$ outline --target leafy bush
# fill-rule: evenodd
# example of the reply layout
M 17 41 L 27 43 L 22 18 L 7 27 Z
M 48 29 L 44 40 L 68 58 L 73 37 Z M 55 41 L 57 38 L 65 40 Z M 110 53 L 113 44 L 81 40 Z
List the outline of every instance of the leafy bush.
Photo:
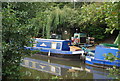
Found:
M 3 56 L 2 61 L 2 73 L 3 79 L 16 79 L 20 77 L 20 71 L 19 73 L 20 67 L 20 65 L 22 57 L 23 56 L 31 54 L 32 53 L 28 50 L 24 49 L 24 46 L 27 46 L 29 43 L 31 37 L 35 35 L 34 32 L 36 31 L 32 30 L 36 28 L 35 27 L 31 25 L 28 21 L 30 20 L 26 19 L 26 23 L 21 22 L 21 18 L 18 16 L 25 17 L 27 14 L 28 13 L 23 11 L 21 12 L 22 11 L 13 10 L 13 5 L 9 3 L 5 6 L 3 6 L 2 16 L 3 16 L 2 22 L 3 24 L 2 23 L 3 28 L 2 33 L 2 44 L 3 48 L 2 55 Z

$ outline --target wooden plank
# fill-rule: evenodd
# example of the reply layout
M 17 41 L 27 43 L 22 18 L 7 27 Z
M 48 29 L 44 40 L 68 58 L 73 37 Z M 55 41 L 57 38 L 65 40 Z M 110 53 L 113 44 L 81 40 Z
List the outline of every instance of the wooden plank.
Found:
M 81 50 L 81 48 L 74 46 L 70 46 L 70 51 L 77 51 Z

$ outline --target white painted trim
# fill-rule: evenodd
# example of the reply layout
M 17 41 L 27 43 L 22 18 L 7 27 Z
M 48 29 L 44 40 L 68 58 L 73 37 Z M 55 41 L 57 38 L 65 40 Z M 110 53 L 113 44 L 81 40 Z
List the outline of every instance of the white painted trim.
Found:
M 82 51 L 72 51 L 72 54 L 83 54 L 84 53 L 83 49 Z
M 64 42 L 60 42 L 61 46 L 60 45 L 60 50 L 62 50 L 62 46 L 63 44 L 62 43 Z
M 77 70 L 83 71 L 83 70 L 82 66 L 81 68 L 76 67 L 72 67 L 72 69 Z
M 91 58 L 87 58 L 86 56 L 86 60 L 88 61 L 91 61 Z

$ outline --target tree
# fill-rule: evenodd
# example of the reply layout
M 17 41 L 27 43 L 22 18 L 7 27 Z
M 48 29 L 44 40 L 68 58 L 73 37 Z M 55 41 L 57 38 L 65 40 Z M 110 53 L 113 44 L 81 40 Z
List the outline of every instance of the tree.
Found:
M 76 13 L 77 11 L 73 9 L 66 6 L 64 6 L 64 7 L 60 9 L 59 7 L 52 7 L 49 9 L 44 10 L 46 11 L 41 12 L 37 12 L 36 18 L 37 19 L 35 20 L 40 22 L 38 23 L 42 25 L 39 25 L 39 28 L 43 29 L 43 31 L 45 31 L 46 28 L 46 35 L 45 33 L 42 35 L 45 36 L 43 35 L 45 34 L 47 39 L 48 38 L 50 37 L 50 32 L 56 32 L 57 29 L 63 28 L 69 28 L 75 24 L 76 23 L 75 19 L 75 15 L 78 13 Z M 64 27 L 59 27 L 62 25 Z M 67 23 L 67 27 L 66 26 L 65 24 Z
M 113 31 L 117 29 L 118 30 L 119 30 L 118 21 L 118 8 L 119 10 L 118 5 L 118 3 L 116 3 L 108 2 L 110 3 L 107 2 L 103 3 L 96 3 L 86 4 L 82 6 L 79 12 L 79 16 L 76 18 L 78 18 L 77 21 L 81 27 L 80 26 L 81 30 L 85 31 L 86 29 L 91 28 L 96 26 L 97 29 L 98 27 L 100 31 L 98 32 L 100 32 L 102 28 L 103 34 L 101 34 L 101 37 L 96 39 L 101 39 L 106 38 L 104 37 L 108 34 L 105 35 L 104 33 L 106 32 L 110 32 L 113 33 Z M 98 34 L 95 34 L 92 36 L 96 35 L 100 35 Z M 91 30 L 89 31 L 87 32 L 91 32 Z M 92 33 L 93 32 L 95 31 L 92 31 Z
M 23 11 L 18 11 L 13 9 L 13 4 L 9 3 L 5 4 L 7 5 L 2 6 L 3 9 L 2 14 L 3 18 L 2 23 L 3 27 L 2 34 L 2 44 L 3 48 L 2 55 L 3 55 L 2 62 L 2 73 L 3 79 L 16 79 L 20 77 L 20 73 L 19 72 L 20 68 L 20 64 L 22 60 L 23 56 L 25 56 L 31 54 L 32 54 L 32 52 L 28 50 L 24 49 L 24 45 L 25 46 L 29 45 L 30 38 L 34 36 L 35 36 L 36 28 L 29 22 L 32 20 L 28 19 L 25 19 L 26 22 L 23 23 L 21 20 L 24 20 L 21 18 L 25 18 L 28 13 Z

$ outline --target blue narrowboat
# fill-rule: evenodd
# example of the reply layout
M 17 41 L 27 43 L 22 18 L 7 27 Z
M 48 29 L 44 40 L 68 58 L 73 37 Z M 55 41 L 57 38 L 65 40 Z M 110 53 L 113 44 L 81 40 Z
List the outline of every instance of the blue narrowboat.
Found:
M 81 49 L 81 48 L 74 46 L 71 45 L 71 40 L 63 40 L 49 39 L 45 39 L 35 38 L 35 41 L 32 47 L 24 47 L 27 49 L 34 50 L 38 50 L 42 53 L 39 54 L 44 54 L 50 56 L 66 57 L 70 56 L 73 57 L 75 56 L 76 59 L 76 55 L 77 57 L 78 58 L 80 59 L 80 55 L 83 55 L 84 54 L 84 50 Z M 62 56 L 59 56 L 60 55 Z
M 96 46 L 95 50 L 93 50 L 89 52 L 88 53 L 86 57 L 85 63 L 88 65 L 94 66 L 97 67 L 106 68 L 111 66 L 115 66 L 120 67 L 120 60 L 116 60 L 111 62 L 110 60 L 106 60 L 105 53 L 107 56 L 110 52 L 113 56 L 117 56 L 115 57 L 120 58 L 120 51 L 117 46 L 114 45 L 114 46 L 111 44 L 101 44 L 97 46 Z M 113 46 L 110 46 L 111 45 Z

